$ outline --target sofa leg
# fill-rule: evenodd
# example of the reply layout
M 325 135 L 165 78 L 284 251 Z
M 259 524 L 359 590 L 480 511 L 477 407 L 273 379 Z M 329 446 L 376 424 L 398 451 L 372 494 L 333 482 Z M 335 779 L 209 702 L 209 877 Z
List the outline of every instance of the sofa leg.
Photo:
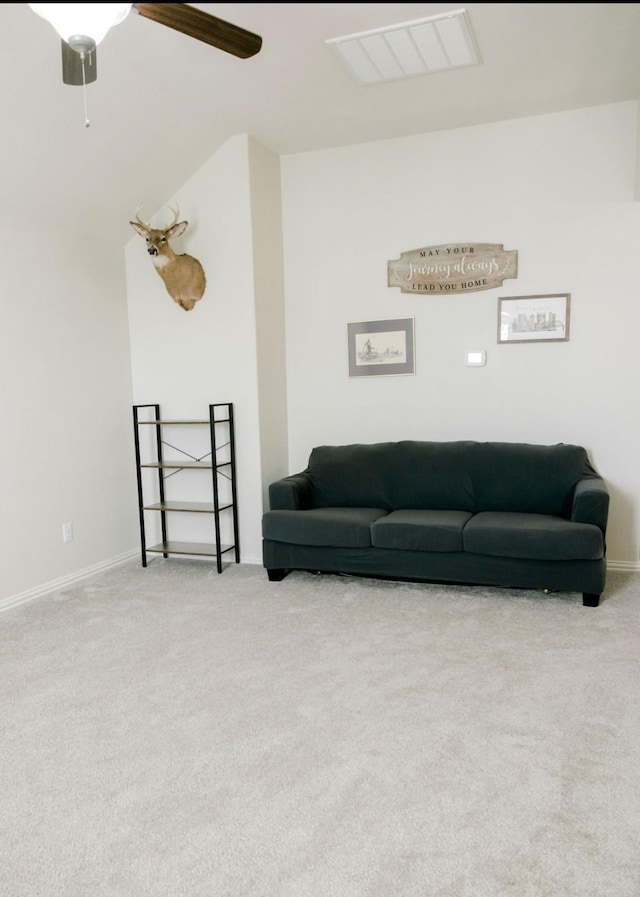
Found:
M 285 577 L 289 571 L 284 568 L 274 568 L 270 569 L 267 569 L 268 581 L 275 582 L 282 581 Z
M 600 599 L 600 594 L 583 593 L 583 606 L 592 607 L 598 607 Z

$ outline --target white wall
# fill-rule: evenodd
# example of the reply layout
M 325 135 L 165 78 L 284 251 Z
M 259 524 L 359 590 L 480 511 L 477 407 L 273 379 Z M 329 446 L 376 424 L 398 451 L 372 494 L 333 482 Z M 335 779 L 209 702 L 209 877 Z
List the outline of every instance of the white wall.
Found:
M 121 247 L 35 227 L 15 233 L 4 225 L 0 234 L 0 256 L 3 274 L 0 289 L 0 417 L 2 433 L 0 440 L 0 605 L 8 606 L 43 587 L 124 555 L 137 547 L 136 502 L 122 500 L 135 489 L 130 418 L 131 391 L 124 269 Z M 63 544 L 62 523 L 73 523 L 74 541 Z
M 236 427 L 236 453 L 241 557 L 244 562 L 261 563 L 261 524 L 263 487 L 261 461 L 261 419 L 256 302 L 272 298 L 276 311 L 283 304 L 279 214 L 278 163 L 267 159 L 267 151 L 256 148 L 249 159 L 250 140 L 241 134 L 224 144 L 169 202 L 178 202 L 181 218 L 191 222 L 183 237 L 172 244 L 176 251 L 190 253 L 202 262 L 207 278 L 207 291 L 192 311 L 185 312 L 168 296 L 140 237 L 134 235 L 126 248 L 126 259 L 134 401 L 138 403 L 160 403 L 163 417 L 200 418 L 207 413 L 209 403 L 233 402 Z M 176 540 L 211 541 L 212 520 L 201 515 L 175 515 L 170 515 L 170 537 Z M 211 483 L 190 472 L 171 482 L 182 498 L 206 500 L 211 495 Z M 260 229 L 269 223 L 268 207 L 273 212 L 278 233 L 274 242 L 279 253 L 269 266 L 264 250 Z M 257 224 L 253 217 L 250 177 L 262 199 L 258 201 Z M 266 285 L 270 276 L 276 287 L 256 289 L 256 265 Z M 284 367 L 284 335 L 274 357 L 278 366 Z M 223 542 L 228 542 L 229 520 L 223 520 Z M 276 420 L 285 418 L 284 398 L 279 399 L 283 408 Z M 162 225 L 162 208 L 153 220 Z M 261 243 L 254 252 L 254 238 Z
M 609 561 L 635 567 L 640 541 L 640 425 L 635 396 L 638 381 L 637 336 L 640 331 L 637 258 L 640 241 L 640 209 L 634 202 L 636 154 L 636 102 L 632 102 L 282 158 L 282 177 L 285 262 L 290 471 L 303 469 L 313 445 L 399 439 L 469 439 L 583 444 L 612 492 L 609 538 Z M 408 295 L 387 286 L 387 262 L 405 251 L 433 244 L 494 241 L 518 252 L 519 276 L 497 289 L 458 295 Z M 416 335 L 416 376 L 348 378 L 346 323 L 413 316 Z M 571 328 L 570 342 L 497 345 L 497 297 L 570 292 Z M 488 364 L 477 369 L 465 366 L 465 351 L 485 348 Z

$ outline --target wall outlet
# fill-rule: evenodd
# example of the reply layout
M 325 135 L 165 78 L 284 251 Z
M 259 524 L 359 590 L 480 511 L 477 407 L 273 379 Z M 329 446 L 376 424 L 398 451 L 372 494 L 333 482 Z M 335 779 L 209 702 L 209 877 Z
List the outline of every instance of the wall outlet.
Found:
M 66 543 L 73 541 L 73 528 L 72 523 L 64 523 L 62 526 L 62 534 L 63 542 Z

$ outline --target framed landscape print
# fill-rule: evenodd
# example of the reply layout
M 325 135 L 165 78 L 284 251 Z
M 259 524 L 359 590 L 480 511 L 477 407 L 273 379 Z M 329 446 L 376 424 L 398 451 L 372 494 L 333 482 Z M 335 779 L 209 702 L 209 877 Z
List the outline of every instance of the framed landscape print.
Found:
M 348 343 L 349 377 L 403 375 L 415 373 L 414 318 L 406 318 L 353 323 L 348 324 Z
M 514 297 L 501 297 L 498 301 L 498 343 L 568 341 L 570 322 L 570 293 L 561 293 Z

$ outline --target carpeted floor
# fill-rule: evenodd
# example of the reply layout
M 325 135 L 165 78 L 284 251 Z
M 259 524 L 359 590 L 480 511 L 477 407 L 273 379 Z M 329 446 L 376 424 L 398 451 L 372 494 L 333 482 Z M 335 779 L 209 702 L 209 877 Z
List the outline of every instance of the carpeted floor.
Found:
M 156 559 L 145 570 L 135 560 L 0 616 L 0 895 L 13 897 L 640 897 L 640 575 L 611 573 L 600 608 L 583 608 L 580 595 L 399 583 L 298 573 L 271 584 L 260 567 L 232 564 L 220 575 L 206 562 Z

